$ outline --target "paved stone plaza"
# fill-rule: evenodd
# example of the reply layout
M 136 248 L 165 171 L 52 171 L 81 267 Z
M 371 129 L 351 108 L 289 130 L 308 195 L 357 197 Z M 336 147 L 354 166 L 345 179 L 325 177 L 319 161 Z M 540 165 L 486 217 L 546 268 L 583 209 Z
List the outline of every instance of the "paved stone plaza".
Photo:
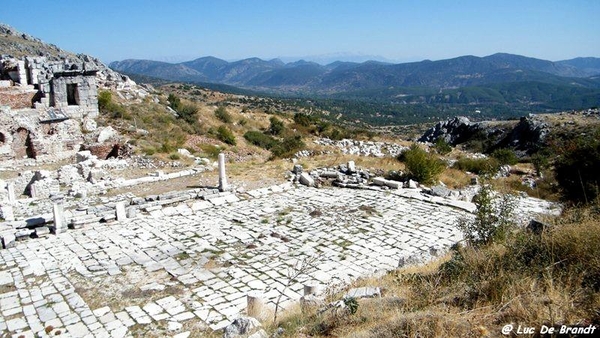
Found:
M 259 290 L 267 306 L 273 306 L 283 289 L 282 306 L 287 306 L 301 297 L 303 285 L 312 281 L 324 286 L 347 282 L 378 271 L 396 268 L 401 258 L 426 257 L 447 248 L 462 238 L 455 225 L 458 218 L 468 214 L 464 210 L 401 196 L 402 190 L 379 191 L 371 190 L 293 188 L 285 186 L 251 192 L 247 199 L 226 195 L 216 205 L 203 201 L 190 201 L 153 210 L 124 221 L 92 225 L 53 236 L 18 243 L 16 247 L 0 251 L 0 331 L 15 337 L 54 336 L 57 332 L 66 337 L 113 337 L 136 336 L 153 325 L 161 328 L 171 336 L 186 337 L 192 327 L 222 328 L 245 311 L 248 293 Z M 318 268 L 285 290 L 288 269 L 302 258 L 317 256 Z

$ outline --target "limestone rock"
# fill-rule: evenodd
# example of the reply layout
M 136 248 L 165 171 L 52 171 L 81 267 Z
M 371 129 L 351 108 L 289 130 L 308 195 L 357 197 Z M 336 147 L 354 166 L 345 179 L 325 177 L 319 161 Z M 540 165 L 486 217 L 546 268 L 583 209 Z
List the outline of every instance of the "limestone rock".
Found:
M 242 317 L 235 319 L 229 326 L 225 327 L 223 337 L 226 338 L 239 338 L 243 337 L 247 338 L 254 334 L 258 332 L 262 326 L 260 322 L 256 319 L 251 317 Z
M 381 297 L 381 289 L 378 287 L 358 287 L 360 288 L 355 288 L 351 289 L 346 293 L 345 298 L 364 298 Z
M 299 181 L 302 184 L 310 187 L 314 187 L 315 185 L 315 181 L 308 173 L 304 172 L 300 174 Z
M 97 139 L 97 142 L 102 143 L 114 139 L 118 137 L 118 134 L 116 130 L 115 130 L 110 126 L 100 129 Z
M 466 117 L 455 117 L 447 121 L 439 122 L 433 127 L 428 130 L 419 138 L 418 142 L 428 142 L 435 143 L 439 138 L 452 145 L 456 145 L 467 140 L 478 131 L 483 128 L 481 124 L 473 123 Z
M 303 172 L 303 168 L 302 165 L 297 164 L 293 166 L 292 172 L 295 174 L 301 174 Z
M 411 179 L 409 179 L 408 184 L 408 188 L 414 189 L 418 188 L 418 183 L 415 181 Z
M 431 188 L 431 195 L 435 196 L 444 197 L 448 197 L 450 194 L 451 192 L 452 191 L 447 188 L 440 185 L 439 185 Z
M 190 152 L 189 150 L 182 148 L 178 149 L 177 152 L 181 155 L 186 157 L 190 157 L 192 158 L 194 157 Z

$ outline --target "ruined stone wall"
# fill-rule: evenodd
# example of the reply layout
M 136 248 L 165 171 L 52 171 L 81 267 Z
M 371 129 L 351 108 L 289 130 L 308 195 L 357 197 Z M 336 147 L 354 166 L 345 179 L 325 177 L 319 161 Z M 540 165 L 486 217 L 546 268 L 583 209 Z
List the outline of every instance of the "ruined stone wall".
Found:
M 69 108 L 68 112 L 77 113 L 90 117 L 94 117 L 98 116 L 98 105 L 97 88 L 95 75 L 89 75 L 83 76 L 80 74 L 65 74 L 57 73 L 51 82 L 52 94 L 52 104 L 58 108 Z M 78 109 L 72 109 L 76 107 Z
M 83 141 L 83 135 L 78 121 L 73 119 L 48 123 L 41 123 L 42 113 L 34 109 L 14 111 L 8 109 L 4 109 L 0 111 L 0 160 L 5 161 L 14 159 L 18 160 L 26 158 L 30 158 L 40 160 L 58 160 L 72 156 L 78 151 Z
M 11 87 L 0 87 L 0 105 L 4 105 L 12 107 L 14 109 L 18 109 L 31 108 L 38 94 L 37 90 L 33 89 L 33 87 L 29 88 Z

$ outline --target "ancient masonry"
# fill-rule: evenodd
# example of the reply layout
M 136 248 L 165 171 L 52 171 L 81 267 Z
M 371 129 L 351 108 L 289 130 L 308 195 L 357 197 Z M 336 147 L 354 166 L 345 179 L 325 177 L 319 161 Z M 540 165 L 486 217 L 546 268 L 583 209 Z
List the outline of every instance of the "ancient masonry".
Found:
M 74 156 L 79 149 L 83 139 L 81 128 L 89 120 L 93 120 L 98 114 L 96 76 L 97 71 L 94 64 L 77 59 L 73 60 L 49 61 L 44 57 L 25 57 L 23 60 L 0 56 L 0 161 L 17 160 L 28 158 L 41 160 L 48 159 L 52 160 Z
M 243 314 L 254 311 L 257 303 L 271 310 L 278 301 L 284 309 L 318 288 L 342 286 L 359 277 L 426 260 L 444 251 L 462 237 L 456 226 L 457 218 L 468 217 L 474 207 L 473 203 L 424 194 L 419 188 L 390 187 L 387 180 L 377 180 L 376 185 L 387 187 L 365 186 L 362 190 L 331 188 L 316 189 L 288 183 L 238 194 L 203 188 L 166 194 L 145 199 L 134 197 L 124 203 L 123 197 L 115 196 L 102 205 L 66 211 L 62 200 L 56 199 L 45 209 L 53 219 L 55 235 L 50 235 L 49 226 L 36 227 L 35 239 L 2 238 L 4 250 L 0 250 L 0 330 L 12 335 L 29 337 L 62 335 L 72 337 L 133 337 L 150 331 L 165 336 L 190 337 L 190 328 L 221 329 Z M 298 262 L 308 258 L 315 258 L 315 268 L 286 287 L 289 270 Z M 523 215 L 539 212 L 544 201 L 520 198 L 519 209 Z M 226 190 L 224 172 L 222 167 L 221 190 Z M 354 171 L 354 164 L 349 162 L 348 170 Z M 14 203 L 14 191 L 7 198 Z M 302 176 L 299 166 L 295 171 Z

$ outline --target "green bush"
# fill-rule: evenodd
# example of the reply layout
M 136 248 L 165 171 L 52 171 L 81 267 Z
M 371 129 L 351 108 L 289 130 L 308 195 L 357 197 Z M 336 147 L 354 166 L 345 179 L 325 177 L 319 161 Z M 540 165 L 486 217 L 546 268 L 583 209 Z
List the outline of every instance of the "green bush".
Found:
M 178 112 L 181 106 L 181 100 L 179 97 L 174 94 L 169 94 L 168 98 L 169 106 L 174 110 Z
M 284 138 L 284 140 L 276 145 L 271 149 L 272 154 L 276 157 L 289 157 L 298 151 L 304 148 L 306 146 L 302 140 L 301 136 L 297 135 L 296 136 L 288 137 Z
M 559 155 L 555 163 L 555 168 L 556 178 L 566 199 L 573 202 L 583 202 L 588 203 L 597 202 L 600 197 L 600 129 L 589 134 L 583 135 L 560 146 L 557 152 Z
M 221 153 L 223 149 L 220 147 L 215 145 L 209 144 L 201 144 L 199 146 L 202 151 L 204 156 L 214 159 L 217 159 L 219 153 Z
M 417 144 L 413 144 L 408 150 L 399 155 L 398 159 L 405 163 L 409 176 L 421 183 L 426 184 L 430 184 L 434 183 L 445 168 L 445 163 L 434 155 L 429 153 L 422 149 Z
M 198 108 L 193 104 L 182 104 L 177 112 L 180 118 L 182 119 L 191 125 L 195 125 L 198 121 Z
M 491 175 L 495 173 L 499 170 L 500 164 L 496 159 L 492 158 L 463 158 L 458 159 L 453 166 L 454 168 L 459 170 L 466 171 L 479 175 Z
M 112 93 L 109 91 L 102 90 L 104 91 L 99 91 L 98 96 L 98 106 L 101 111 L 106 110 L 108 106 L 112 103 Z
M 121 118 L 129 120 L 133 117 L 126 110 L 124 106 L 112 100 L 112 93 L 109 91 L 100 91 L 98 95 L 98 106 L 100 112 L 107 115 L 112 118 Z
M 279 135 L 282 133 L 285 128 L 283 121 L 274 116 L 270 118 L 270 125 L 268 129 L 268 133 L 272 135 Z
M 434 145 L 434 148 L 438 154 L 443 155 L 445 155 L 451 152 L 453 150 L 452 149 L 451 145 L 441 138 L 438 138 Z
M 504 240 L 506 235 L 514 225 L 512 214 L 515 207 L 515 202 L 512 195 L 506 194 L 499 199 L 494 196 L 491 186 L 488 184 L 483 184 L 480 190 L 473 200 L 477 208 L 474 219 L 461 219 L 458 223 L 458 228 L 463 232 L 466 242 L 473 246 L 477 246 L 490 243 L 495 240 Z
M 294 116 L 294 122 L 299 125 L 302 126 L 307 127 L 313 124 L 314 120 L 315 119 L 306 114 L 302 113 L 296 113 Z
M 235 136 L 231 130 L 224 125 L 221 125 L 217 130 L 217 138 L 221 141 L 227 144 L 232 145 L 236 145 L 236 141 Z
M 278 141 L 272 137 L 264 134 L 258 131 L 249 131 L 244 134 L 245 139 L 252 144 L 268 150 L 269 150 L 273 147 L 278 144 Z
M 501 149 L 497 149 L 491 153 L 491 157 L 495 158 L 499 163 L 501 165 L 513 165 L 518 163 L 518 159 L 515 153 L 512 149 L 506 148 L 499 148 Z
M 221 106 L 217 108 L 214 113 L 215 117 L 224 123 L 230 123 L 233 121 L 233 117 L 231 115 L 226 109 L 225 107 Z

